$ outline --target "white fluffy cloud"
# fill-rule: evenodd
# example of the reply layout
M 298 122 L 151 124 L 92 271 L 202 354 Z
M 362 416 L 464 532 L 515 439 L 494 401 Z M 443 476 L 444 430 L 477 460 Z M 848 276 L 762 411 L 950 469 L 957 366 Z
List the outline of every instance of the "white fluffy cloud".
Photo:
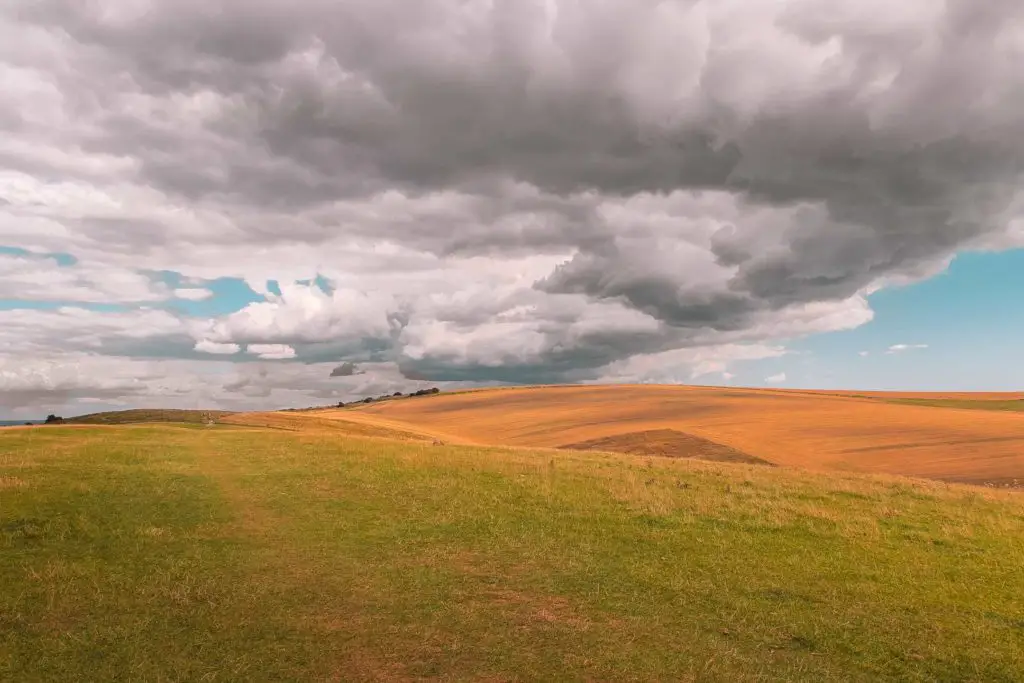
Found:
M 245 350 L 249 353 L 255 355 L 264 360 L 285 360 L 295 358 L 296 352 L 294 348 L 290 346 L 282 344 L 249 344 Z
M 313 343 L 352 340 L 387 339 L 396 327 L 388 318 L 396 312 L 396 305 L 393 298 L 387 295 L 378 295 L 347 289 L 339 289 L 328 295 L 317 286 L 294 283 L 281 283 L 281 295 L 266 293 L 267 301 L 250 304 L 241 310 L 213 323 L 206 333 L 210 341 L 221 343 L 234 342 L 243 343 L 256 342 L 264 344 L 279 343 Z
M 901 353 L 907 351 L 928 349 L 928 344 L 896 344 L 891 346 L 887 350 L 887 354 L 892 354 Z
M 173 291 L 174 297 L 185 300 L 194 301 L 203 301 L 212 297 L 213 293 L 211 290 L 203 288 L 178 288 Z
M 240 345 L 232 343 L 219 343 L 203 339 L 195 343 L 194 350 L 201 353 L 216 355 L 231 355 L 239 353 L 241 349 Z

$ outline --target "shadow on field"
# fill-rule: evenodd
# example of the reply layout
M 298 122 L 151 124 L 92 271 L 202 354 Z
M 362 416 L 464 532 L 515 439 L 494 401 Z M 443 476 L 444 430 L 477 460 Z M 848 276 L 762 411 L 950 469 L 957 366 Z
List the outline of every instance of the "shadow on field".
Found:
M 627 433 L 569 444 L 559 447 L 566 450 L 592 450 L 614 452 L 636 455 L 705 460 L 710 461 L 756 464 L 774 466 L 769 462 L 733 448 L 716 442 L 672 429 L 658 429 Z

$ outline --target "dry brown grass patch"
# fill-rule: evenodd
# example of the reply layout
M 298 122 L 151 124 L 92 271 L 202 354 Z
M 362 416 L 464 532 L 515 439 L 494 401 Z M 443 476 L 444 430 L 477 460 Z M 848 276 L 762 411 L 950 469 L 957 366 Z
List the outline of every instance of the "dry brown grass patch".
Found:
M 0 475 L 0 490 L 13 489 L 21 489 L 26 488 L 29 486 L 28 482 L 21 478 L 16 476 Z
M 577 611 L 565 597 L 550 595 L 544 595 L 509 589 L 495 589 L 482 593 L 481 600 L 484 604 L 497 607 L 514 619 L 518 620 L 525 629 L 538 624 L 551 624 L 568 627 L 581 632 L 591 629 L 592 622 Z

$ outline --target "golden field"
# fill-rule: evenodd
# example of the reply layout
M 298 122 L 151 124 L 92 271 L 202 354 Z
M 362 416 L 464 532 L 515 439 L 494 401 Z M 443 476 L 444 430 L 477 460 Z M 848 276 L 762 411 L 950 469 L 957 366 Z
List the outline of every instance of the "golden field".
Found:
M 493 389 L 391 401 L 312 413 L 317 419 L 335 419 L 461 444 L 560 448 L 569 446 L 652 455 L 701 457 L 701 453 L 687 452 L 694 442 L 725 449 L 776 465 L 817 470 L 892 474 L 970 483 L 1013 485 L 1015 479 L 1024 482 L 1024 413 L 902 403 L 898 401 L 928 400 L 977 407 L 974 403 L 1020 401 L 1022 394 L 943 394 L 859 392 L 855 393 L 645 385 L 599 385 Z

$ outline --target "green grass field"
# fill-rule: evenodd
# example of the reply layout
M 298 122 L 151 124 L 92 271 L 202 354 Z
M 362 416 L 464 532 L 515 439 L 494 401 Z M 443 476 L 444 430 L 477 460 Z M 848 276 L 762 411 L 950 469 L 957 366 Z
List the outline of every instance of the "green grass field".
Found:
M 904 480 L 801 473 L 784 469 L 574 452 L 477 449 L 233 426 L 55 427 L 0 431 L 0 680 L 6 681 L 585 680 L 800 681 L 1024 681 L 1024 498 L 1015 494 Z

